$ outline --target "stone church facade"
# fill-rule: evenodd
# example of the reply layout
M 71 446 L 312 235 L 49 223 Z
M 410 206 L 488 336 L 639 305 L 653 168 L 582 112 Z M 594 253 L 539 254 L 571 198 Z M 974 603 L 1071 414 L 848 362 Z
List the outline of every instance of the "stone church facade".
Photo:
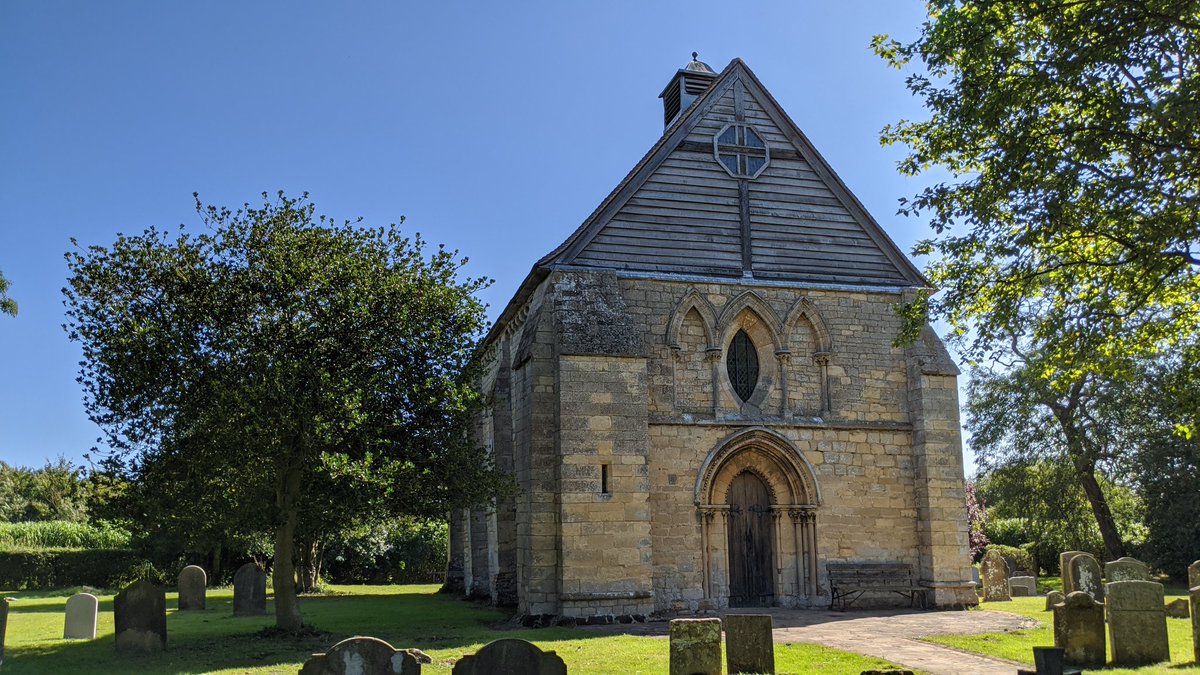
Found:
M 451 514 L 449 587 L 534 615 L 664 614 L 743 606 L 816 606 L 830 603 L 825 564 L 856 561 L 909 563 L 935 607 L 975 604 L 968 547 L 955 366 L 930 328 L 913 347 L 892 346 L 901 325 L 891 307 L 928 285 L 744 64 L 736 59 L 718 75 L 695 59 L 676 74 L 663 94 L 666 128 L 661 139 L 597 209 L 562 245 L 537 262 L 486 338 L 489 365 L 481 383 L 489 403 L 477 426 L 500 468 L 513 474 L 521 491 L 491 508 Z

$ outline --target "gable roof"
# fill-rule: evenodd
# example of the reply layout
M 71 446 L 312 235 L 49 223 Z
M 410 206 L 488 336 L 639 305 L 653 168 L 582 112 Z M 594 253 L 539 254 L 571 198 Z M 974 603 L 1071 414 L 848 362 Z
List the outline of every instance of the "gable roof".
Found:
M 637 202 L 655 203 L 655 199 L 639 199 L 639 195 L 664 196 L 652 179 L 665 165 L 690 152 L 692 157 L 698 157 L 697 133 L 704 132 L 703 139 L 712 139 L 710 127 L 732 119 L 712 113 L 721 101 L 726 108 L 733 93 L 755 103 L 756 124 L 772 126 L 771 153 L 792 157 L 824 192 L 815 201 L 833 206 L 814 207 L 832 213 L 803 216 L 841 222 L 825 223 L 776 222 L 769 236 L 775 237 L 774 245 L 788 257 L 809 255 L 797 262 L 774 258 L 776 278 L 859 285 L 922 286 L 931 285 L 888 236 L 741 59 L 734 59 L 683 114 L 679 115 L 631 171 L 565 241 L 537 262 L 497 321 L 486 341 L 504 325 L 555 265 L 579 265 L 604 269 L 640 269 L 623 262 L 627 256 L 618 245 L 602 240 L 621 241 L 622 226 L 626 235 L 632 226 L 614 222 L 614 217 L 630 220 L 621 210 L 639 211 Z M 728 184 L 714 198 L 682 193 L 672 209 L 684 209 L 689 198 L 703 203 L 713 220 L 705 235 L 695 234 L 693 243 L 705 247 L 715 266 L 705 268 L 701 262 L 692 273 L 741 278 L 742 268 L 731 261 L 729 248 L 737 214 L 730 211 L 729 188 L 737 190 L 737 180 L 723 176 Z M 821 251 L 809 247 L 846 241 L 873 257 L 859 263 L 867 270 L 862 277 L 841 278 L 842 270 L 797 275 L 805 264 L 822 266 Z M 689 271 L 680 267 L 688 254 L 669 251 L 680 244 L 680 234 L 661 233 L 658 249 L 650 248 L 651 255 L 675 256 L 674 267 L 641 262 L 642 271 Z M 796 237 L 790 234 L 807 228 L 815 232 L 831 233 L 821 227 L 842 228 L 837 237 L 822 236 Z M 641 216 L 645 220 L 662 223 L 675 220 L 688 221 L 680 211 L 678 218 Z M 708 162 L 713 172 L 723 172 L 708 149 Z M 755 186 L 757 196 L 770 196 L 772 187 Z M 764 262 L 765 278 L 771 278 L 771 264 Z M 753 266 L 754 278 L 761 278 L 758 263 Z M 755 251 L 769 250 L 755 241 Z M 609 235 L 601 235 L 610 224 L 613 229 Z M 797 212 L 785 211 L 793 220 Z M 787 158 L 774 161 L 783 165 Z

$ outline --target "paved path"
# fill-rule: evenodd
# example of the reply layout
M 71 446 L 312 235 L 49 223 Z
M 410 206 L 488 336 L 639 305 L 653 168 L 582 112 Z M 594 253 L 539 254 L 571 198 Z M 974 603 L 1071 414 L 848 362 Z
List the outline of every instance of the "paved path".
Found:
M 776 643 L 807 642 L 879 658 L 934 675 L 1014 675 L 1019 664 L 999 659 L 972 654 L 922 641 L 918 638 L 936 635 L 1004 632 L 1036 626 L 1033 620 L 1001 612 L 983 611 L 857 610 L 842 612 L 823 610 L 791 610 L 771 608 L 746 611 L 772 614 L 774 627 L 773 634 Z M 668 630 L 668 622 L 651 622 L 644 624 L 585 627 L 581 629 L 618 633 L 665 636 Z

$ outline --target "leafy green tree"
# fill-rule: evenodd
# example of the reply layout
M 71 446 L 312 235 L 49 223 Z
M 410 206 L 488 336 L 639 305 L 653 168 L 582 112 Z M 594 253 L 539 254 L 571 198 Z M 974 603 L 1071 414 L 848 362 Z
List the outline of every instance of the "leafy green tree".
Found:
M 262 206 L 232 210 L 195 203 L 207 231 L 195 236 L 181 228 L 173 237 L 152 227 L 136 237 L 121 235 L 111 247 L 94 246 L 66 254 L 71 274 L 66 296 L 69 335 L 83 346 L 81 373 L 88 415 L 106 431 L 108 445 L 138 466 L 152 466 L 170 456 L 192 490 L 179 491 L 182 509 L 204 498 L 212 475 L 222 473 L 236 502 L 261 513 L 274 533 L 273 574 L 277 627 L 295 631 L 302 626 L 295 584 L 296 540 L 331 482 L 342 484 L 342 514 L 383 504 L 394 512 L 426 517 L 488 500 L 504 483 L 472 436 L 470 420 L 481 400 L 470 384 L 473 352 L 484 325 L 484 309 L 474 294 L 488 282 L 459 276 L 463 261 L 442 247 L 427 256 L 422 240 L 403 237 L 397 227 L 367 228 L 318 216 L 308 197 L 271 199 L 264 193 Z
M 40 468 L 13 467 L 0 460 L 0 520 L 13 522 L 30 521 L 56 521 L 83 522 L 88 519 L 88 495 L 83 469 L 60 455 L 55 461 L 48 461 Z
M 11 284 L 0 272 L 0 313 L 4 313 L 12 316 L 16 316 L 18 311 L 17 302 L 7 295 Z
M 1200 38 L 1200 6 L 1193 0 L 1084 1 L 1070 0 L 929 0 L 927 19 L 915 41 L 904 43 L 876 36 L 873 49 L 895 68 L 911 68 L 906 86 L 925 103 L 928 119 L 903 120 L 882 130 L 882 142 L 910 148 L 899 169 L 908 176 L 936 169 L 950 175 L 901 204 L 902 214 L 927 214 L 937 238 L 918 244 L 918 254 L 937 254 L 926 273 L 945 292 L 935 299 L 924 296 L 907 308 L 912 331 L 923 325 L 926 307 L 955 327 L 970 358 L 979 360 L 1003 351 L 1013 334 L 1027 335 L 1050 350 L 1075 349 L 1070 371 L 1049 357 L 1040 378 L 1073 380 L 1082 371 L 1104 371 L 1113 356 L 1148 354 L 1200 334 L 1200 243 L 1200 96 Z M 1087 344 L 1074 339 L 1055 347 L 1077 325 L 1089 326 Z M 1034 303 L 1046 319 L 1028 327 L 1021 322 Z

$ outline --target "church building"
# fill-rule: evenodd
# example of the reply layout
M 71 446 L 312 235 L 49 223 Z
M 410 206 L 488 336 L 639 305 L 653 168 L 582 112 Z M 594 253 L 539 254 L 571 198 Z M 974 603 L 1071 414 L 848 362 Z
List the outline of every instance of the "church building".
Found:
M 931 328 L 907 349 L 892 345 L 902 326 L 892 307 L 929 286 L 740 58 L 718 73 L 693 58 L 662 91 L 665 129 L 661 138 L 577 230 L 533 267 L 486 337 L 487 368 L 480 385 L 489 402 L 477 425 L 499 468 L 512 474 L 521 490 L 492 508 L 452 513 L 448 587 L 534 616 L 675 615 L 733 607 L 829 605 L 828 563 L 895 562 L 910 564 L 930 606 L 973 605 L 957 392 L 958 370 Z

